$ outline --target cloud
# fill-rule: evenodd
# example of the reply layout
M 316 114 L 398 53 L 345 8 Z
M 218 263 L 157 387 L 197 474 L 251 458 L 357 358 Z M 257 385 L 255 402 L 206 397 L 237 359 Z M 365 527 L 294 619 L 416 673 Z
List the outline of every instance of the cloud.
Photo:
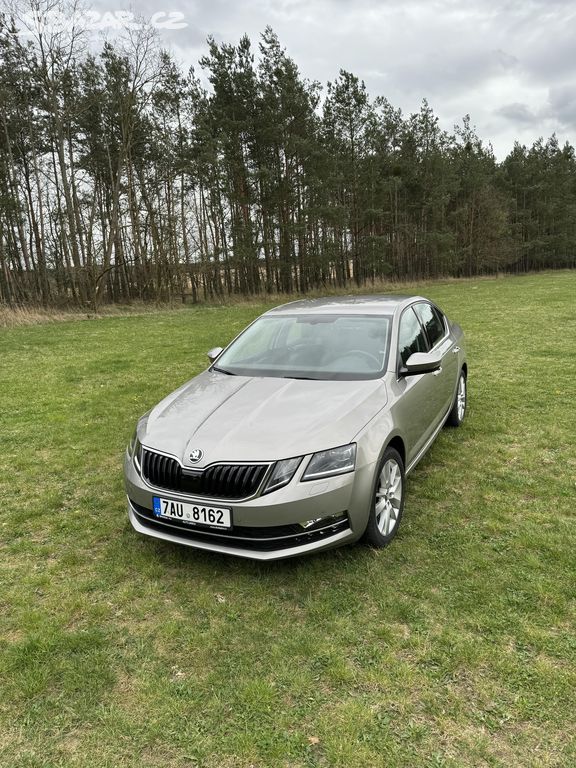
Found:
M 251 37 L 256 55 L 259 34 L 270 24 L 305 76 L 324 83 L 335 78 L 342 67 L 364 79 L 371 96 L 383 95 L 405 112 L 416 111 L 425 96 L 447 130 L 468 113 L 483 139 L 492 141 L 499 157 L 509 152 L 516 137 L 528 142 L 554 131 L 575 142 L 576 110 L 572 86 L 576 64 L 576 9 L 570 0 L 477 0 L 474 4 L 453 0 L 246 0 L 173 0 L 159 8 L 155 0 L 140 0 L 137 11 L 145 16 L 160 10 L 183 12 L 188 26 L 163 35 L 184 65 L 195 64 L 205 51 L 205 37 L 210 33 L 218 40 L 236 43 L 245 32 Z M 95 8 L 109 9 L 109 0 L 96 0 Z
M 507 104 L 495 110 L 495 113 L 504 117 L 514 123 L 518 123 L 528 125 L 533 125 L 538 123 L 541 121 L 541 117 L 529 108 L 525 103 L 516 102 L 515 103 Z
M 546 126 L 550 133 L 561 131 L 565 129 L 572 131 L 576 130 L 576 83 L 564 86 L 554 87 L 549 90 L 548 100 L 546 104 L 536 110 L 521 102 L 516 102 L 504 105 L 494 112 L 498 115 L 504 117 L 514 125 L 535 126 Z
M 572 130 L 576 130 L 576 82 L 569 85 L 550 88 L 550 114 L 563 126 Z

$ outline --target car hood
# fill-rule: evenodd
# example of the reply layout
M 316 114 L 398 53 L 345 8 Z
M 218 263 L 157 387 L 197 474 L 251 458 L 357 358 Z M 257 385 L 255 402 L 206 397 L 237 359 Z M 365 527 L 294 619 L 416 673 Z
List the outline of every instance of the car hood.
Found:
M 266 462 L 315 452 L 351 442 L 359 430 L 386 404 L 386 389 L 382 380 L 346 381 L 326 381 L 273 378 L 269 377 L 255 378 L 228 375 L 210 371 L 206 371 L 181 387 L 162 401 L 150 412 L 144 431 L 140 430 L 139 439 L 147 447 L 177 456 L 185 466 L 203 467 L 215 462 L 261 461 Z M 193 464 L 188 455 L 195 449 L 202 450 L 203 457 Z

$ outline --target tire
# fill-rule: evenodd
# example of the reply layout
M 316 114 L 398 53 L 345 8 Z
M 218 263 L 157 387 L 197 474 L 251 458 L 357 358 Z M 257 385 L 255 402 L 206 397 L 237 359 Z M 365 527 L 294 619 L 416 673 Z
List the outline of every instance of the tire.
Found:
M 446 421 L 446 424 L 453 427 L 459 427 L 465 418 L 467 406 L 467 379 L 465 371 L 461 370 L 458 382 L 454 403 Z
M 374 485 L 368 522 L 363 537 L 364 542 L 375 548 L 382 548 L 388 545 L 396 534 L 403 514 L 405 490 L 405 472 L 403 460 L 399 453 L 392 447 L 388 447 L 384 452 L 379 465 Z

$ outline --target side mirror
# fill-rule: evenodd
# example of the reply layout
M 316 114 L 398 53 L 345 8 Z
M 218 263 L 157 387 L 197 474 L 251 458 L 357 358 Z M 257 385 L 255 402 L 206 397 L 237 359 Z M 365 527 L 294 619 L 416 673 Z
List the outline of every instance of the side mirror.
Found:
M 433 351 L 425 353 L 413 353 L 400 370 L 401 375 L 407 376 L 424 374 L 434 372 L 441 368 L 442 354 Z
M 211 363 L 213 363 L 223 351 L 223 347 L 217 347 L 210 349 L 207 353 L 207 355 Z

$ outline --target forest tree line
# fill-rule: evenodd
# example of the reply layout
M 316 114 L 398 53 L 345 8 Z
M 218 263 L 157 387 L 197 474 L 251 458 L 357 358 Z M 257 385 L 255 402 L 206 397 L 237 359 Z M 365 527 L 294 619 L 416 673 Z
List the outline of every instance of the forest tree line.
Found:
M 448 134 L 425 101 L 417 113 L 406 116 L 382 97 L 371 99 L 362 81 L 346 70 L 324 88 L 303 78 L 271 29 L 264 31 L 255 52 L 247 36 L 237 44 L 219 44 L 210 38 L 198 71 L 184 72 L 148 31 L 131 34 L 94 52 L 74 32 L 23 36 L 13 18 L 0 15 L 0 303 L 95 306 L 102 302 L 196 300 L 238 293 L 291 292 L 386 279 L 413 279 L 576 266 L 576 164 L 573 146 L 560 146 L 554 135 L 527 148 L 517 144 L 502 162 L 497 162 L 490 145 L 480 139 L 467 117 Z

